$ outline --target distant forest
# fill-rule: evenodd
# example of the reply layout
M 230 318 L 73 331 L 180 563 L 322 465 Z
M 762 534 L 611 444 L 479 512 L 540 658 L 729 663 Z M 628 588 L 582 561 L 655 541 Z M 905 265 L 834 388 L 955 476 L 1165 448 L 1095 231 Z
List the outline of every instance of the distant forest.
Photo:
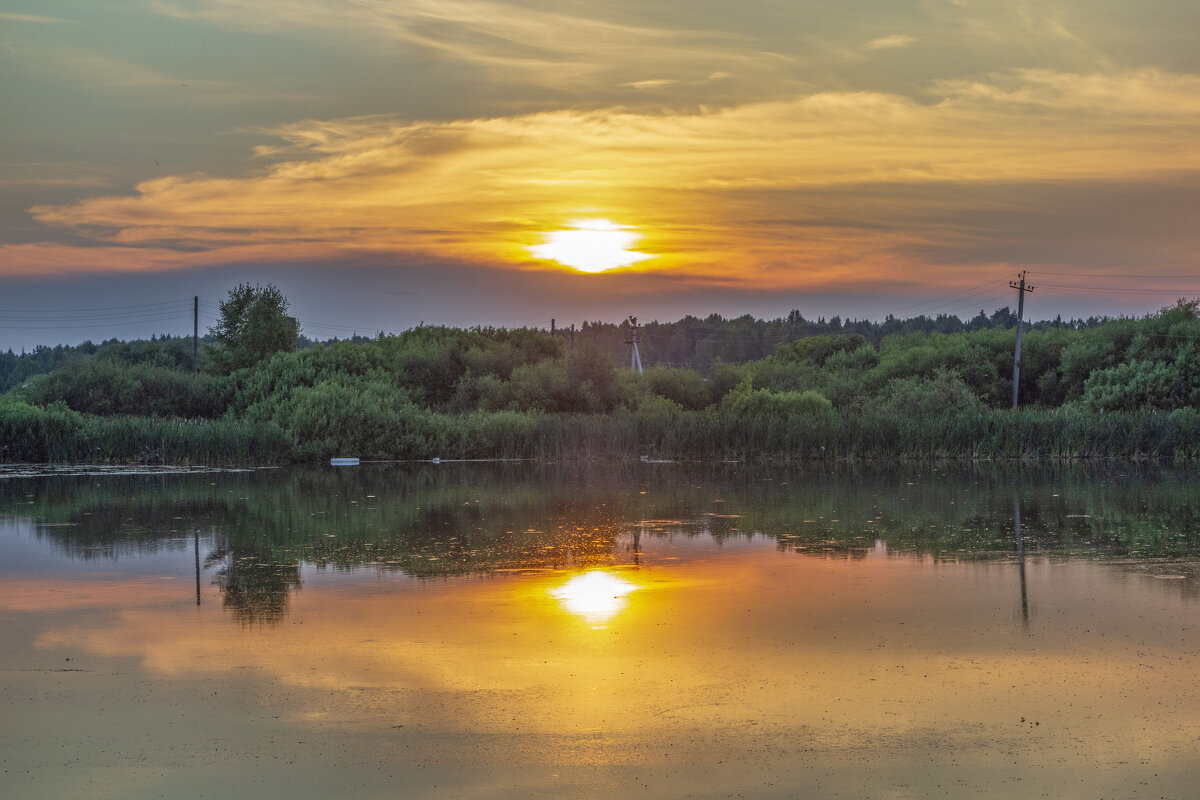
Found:
M 676 322 L 648 322 L 639 327 L 639 352 L 644 366 L 658 365 L 693 368 L 707 374 L 715 363 L 739 364 L 771 356 L 779 345 L 804 337 L 831 334 L 857 334 L 876 347 L 888 335 L 919 333 L 952 334 L 984 330 L 1016 328 L 1016 315 L 1007 305 L 988 315 L 982 310 L 967 322 L 954 315 L 917 316 L 901 320 L 889 314 L 882 322 L 820 317 L 813 322 L 796 310 L 779 319 L 763 320 L 746 315 L 728 320 L 715 313 L 704 318 L 687 316 Z M 11 349 L 0 354 L 0 394 L 25 382 L 30 376 L 51 372 L 78 356 L 91 356 L 129 363 L 149 363 L 177 369 L 190 369 L 193 358 L 193 338 L 166 335 L 145 340 L 122 341 L 114 338 L 97 344 L 87 341 L 79 345 L 40 345 L 28 352 L 14 353 Z M 557 332 L 566 344 L 587 343 L 608 354 L 617 365 L 630 362 L 629 323 L 585 322 L 574 331 L 560 328 Z M 1056 328 L 1083 330 L 1111 320 L 1108 316 L 1065 321 L 1060 317 L 1026 324 L 1035 331 Z M 375 341 L 377 337 L 357 336 L 319 341 L 300 334 L 297 349 L 344 341 L 359 344 Z M 211 346 L 215 339 L 207 334 L 200 341 Z

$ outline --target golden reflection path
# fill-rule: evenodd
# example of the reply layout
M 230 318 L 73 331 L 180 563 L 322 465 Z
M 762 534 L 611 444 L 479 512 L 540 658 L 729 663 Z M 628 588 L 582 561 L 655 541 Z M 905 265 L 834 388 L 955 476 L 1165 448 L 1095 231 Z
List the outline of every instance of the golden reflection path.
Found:
M 774 542 L 727 540 L 716 550 L 700 540 L 643 540 L 642 569 L 620 567 L 439 582 L 372 573 L 370 580 L 308 569 L 281 625 L 237 625 L 211 582 L 195 607 L 186 550 L 179 576 L 102 573 L 65 585 L 39 574 L 0 581 L 0 629 L 7 718 L 16 721 L 0 739 L 13 797 L 186 797 L 201 782 L 233 797 L 253 782 L 272 787 L 263 798 L 442 796 L 580 797 L 745 794 L 764 797 L 933 796 L 1011 797 L 1188 796 L 1200 777 L 1200 694 L 1195 681 L 1200 645 L 1195 629 L 1196 600 L 1164 582 L 1099 563 L 1027 559 L 1031 624 L 1024 625 L 1015 563 L 942 563 L 872 551 L 857 559 L 779 553 Z
M 549 594 L 558 600 L 564 609 L 583 618 L 594 625 L 606 622 L 623 610 L 628 603 L 627 595 L 639 588 L 634 584 L 612 573 L 597 570 L 583 573 L 575 576 L 559 587 L 551 590 Z

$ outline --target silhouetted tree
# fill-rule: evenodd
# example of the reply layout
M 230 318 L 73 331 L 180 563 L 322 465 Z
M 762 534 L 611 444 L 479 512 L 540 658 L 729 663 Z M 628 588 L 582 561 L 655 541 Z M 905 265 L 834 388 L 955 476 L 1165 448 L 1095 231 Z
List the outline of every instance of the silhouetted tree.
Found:
M 229 298 L 220 304 L 219 321 L 209 332 L 218 344 L 207 349 L 208 362 L 214 371 L 224 373 L 251 366 L 274 353 L 295 351 L 298 347 L 299 333 L 296 323 L 287 315 L 288 301 L 279 289 L 272 285 L 261 286 L 244 283 L 231 290 Z

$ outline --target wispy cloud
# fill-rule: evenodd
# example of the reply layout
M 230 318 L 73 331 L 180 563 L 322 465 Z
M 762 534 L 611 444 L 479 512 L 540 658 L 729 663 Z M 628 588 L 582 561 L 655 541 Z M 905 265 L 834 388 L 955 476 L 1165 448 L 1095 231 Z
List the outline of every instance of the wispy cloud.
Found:
M 909 45 L 916 41 L 914 37 L 903 34 L 895 34 L 871 40 L 866 46 L 869 49 L 891 49 L 904 47 Z
M 56 17 L 9 12 L 0 12 L 0 19 L 19 22 L 24 22 L 38 24 L 59 24 L 72 22 L 72 20 Z
M 11 53 L 25 63 L 35 65 L 45 74 L 56 76 L 74 86 L 85 86 L 98 91 L 134 95 L 140 92 L 155 98 L 156 103 L 212 105 L 250 104 L 267 100 L 274 103 L 287 102 L 314 102 L 321 99 L 318 95 L 280 92 L 248 82 L 207 79 L 191 75 L 181 75 L 144 65 L 135 61 L 99 52 L 76 48 L 68 50 L 48 50 L 26 44 L 7 47 Z
M 671 79 L 650 79 L 641 81 L 627 82 L 620 85 L 638 89 L 657 89 L 672 86 L 679 82 Z
M 58 72 L 74 80 L 100 84 L 111 87 L 136 88 L 178 86 L 189 81 L 122 59 L 97 53 L 75 52 L 58 54 L 45 60 L 52 61 Z
M 729 64 L 772 63 L 777 57 L 749 39 L 715 28 L 692 30 L 624 21 L 609 6 L 583 3 L 561 11 L 501 0 L 409 0 L 399 3 L 376 0 L 345 0 L 333 3 L 322 0 L 155 0 L 151 6 L 161 14 L 185 19 L 202 20 L 231 27 L 268 29 L 317 29 L 368 40 L 399 40 L 491 70 L 517 75 L 524 81 L 562 88 L 582 82 L 591 84 L 600 75 L 646 73 L 651 65 L 670 65 L 671 70 L 697 79 Z M 617 80 L 620 85 L 635 81 Z

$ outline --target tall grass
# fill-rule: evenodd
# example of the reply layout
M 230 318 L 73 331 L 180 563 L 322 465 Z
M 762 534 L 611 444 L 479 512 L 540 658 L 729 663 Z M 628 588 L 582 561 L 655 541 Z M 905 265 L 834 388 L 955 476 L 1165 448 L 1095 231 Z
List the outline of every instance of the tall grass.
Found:
M 88 415 L 72 411 L 59 401 L 44 407 L 30 405 L 10 397 L 0 397 L 0 462 L 66 463 L 154 463 L 223 465 L 280 463 L 291 459 L 292 449 L 283 432 L 276 426 L 254 426 L 247 423 L 223 420 L 191 420 L 175 418 Z
M 879 459 L 1074 459 L 1113 458 L 1189 463 L 1200 459 L 1200 409 L 1097 413 L 1076 408 L 1053 410 L 1034 409 L 952 413 L 921 417 L 879 412 L 735 415 L 714 407 L 698 411 L 653 404 L 636 410 L 620 409 L 607 415 L 502 411 L 459 414 L 420 412 L 407 405 L 383 428 L 375 418 L 329 431 L 320 439 L 306 440 L 274 423 L 84 415 L 56 402 L 41 408 L 12 398 L 0 398 L 0 461 L 41 462 L 262 464 L 323 460 L 339 454 L 375 459 L 481 458 L 539 458 L 555 460 L 633 459 L 643 457 L 706 460 L 855 461 Z

